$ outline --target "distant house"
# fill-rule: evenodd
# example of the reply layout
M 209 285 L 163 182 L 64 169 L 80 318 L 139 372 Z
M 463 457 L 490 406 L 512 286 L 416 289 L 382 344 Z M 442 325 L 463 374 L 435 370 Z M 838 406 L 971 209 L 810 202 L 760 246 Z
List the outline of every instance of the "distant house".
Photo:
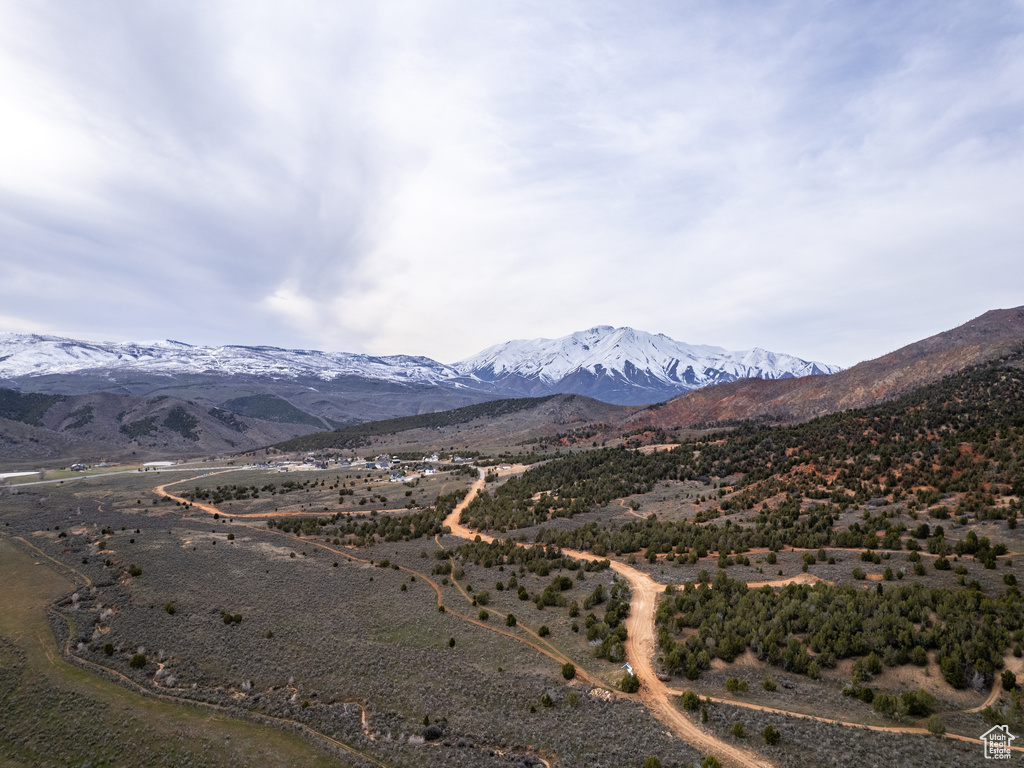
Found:
M 393 472 L 390 476 L 390 482 L 402 482 L 406 479 L 404 473 L 400 472 Z
M 510 470 L 512 469 L 512 465 L 507 463 L 503 463 L 497 467 L 501 470 Z
M 423 466 L 418 468 L 418 472 L 423 475 L 435 475 L 435 468 L 428 466 Z
M 423 457 L 422 461 L 427 462 L 433 462 L 435 463 L 439 461 L 438 453 L 435 452 L 429 456 Z
M 79 463 L 71 465 L 70 470 L 73 471 L 83 471 L 87 468 L 85 464 Z

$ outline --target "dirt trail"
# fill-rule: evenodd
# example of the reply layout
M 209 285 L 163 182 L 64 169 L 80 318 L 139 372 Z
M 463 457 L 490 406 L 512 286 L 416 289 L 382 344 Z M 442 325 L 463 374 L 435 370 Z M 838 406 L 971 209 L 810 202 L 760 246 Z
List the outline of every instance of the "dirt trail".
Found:
M 710 696 L 704 697 L 716 703 L 740 707 L 753 710 L 820 722 L 829 724 L 881 732 L 900 733 L 920 735 L 933 735 L 924 726 L 876 725 L 809 714 L 796 711 L 779 709 L 734 699 L 730 699 Z M 976 744 L 981 744 L 979 739 L 957 734 L 945 733 L 943 737 Z M 957 710 L 954 712 L 974 712 L 978 711 L 998 697 L 998 689 L 994 688 L 995 695 L 989 697 L 989 701 L 977 708 L 966 710 Z M 684 691 L 677 689 L 669 689 L 673 695 L 680 695 Z M 1011 750 L 1024 752 L 1024 747 L 1011 746 Z
M 479 475 L 467 494 L 456 506 L 443 522 L 443 526 L 448 526 L 451 530 L 452 535 L 471 540 L 479 535 L 482 541 L 489 542 L 494 541 L 494 537 L 484 534 L 480 534 L 462 525 L 459 521 L 461 513 L 485 486 L 485 475 L 483 470 L 479 470 Z
M 57 566 L 58 572 L 65 571 L 69 571 L 77 577 L 83 579 L 85 587 L 91 587 L 93 583 L 91 579 L 83 573 L 63 563 L 48 555 L 35 545 L 20 536 L 16 536 L 11 538 L 18 540 Z
M 224 470 L 220 472 L 208 473 L 194 477 L 169 482 L 165 484 L 154 488 L 154 493 L 162 497 L 166 497 L 190 506 L 211 515 L 217 514 L 221 517 L 230 517 L 234 519 L 259 519 L 293 517 L 319 517 L 324 515 L 311 510 L 283 511 L 273 511 L 253 513 L 226 513 L 213 505 L 187 499 L 169 492 L 165 489 L 172 485 L 190 482 L 208 476 L 238 470 Z M 368 515 L 371 510 L 350 510 L 345 514 L 360 515 Z M 402 510 L 389 510 L 395 512 Z
M 632 593 L 629 615 L 626 620 L 627 639 L 625 643 L 626 655 L 641 684 L 640 697 L 645 705 L 683 740 L 706 753 L 713 754 L 725 764 L 753 768 L 770 768 L 771 762 L 750 750 L 736 747 L 704 731 L 691 721 L 689 717 L 675 707 L 671 699 L 674 695 L 666 685 L 658 679 L 650 660 L 656 651 L 655 617 L 658 595 L 665 589 L 648 575 L 617 561 L 611 561 L 611 568 L 630 582 Z M 479 536 L 482 541 L 493 542 L 495 537 L 470 530 L 459 522 L 459 516 L 484 486 L 484 474 L 483 470 L 467 495 L 444 521 L 444 525 L 449 526 L 453 535 L 471 540 Z M 563 555 L 585 561 L 601 559 L 590 553 L 563 549 Z
M 791 583 L 802 584 L 811 584 L 822 583 L 834 585 L 833 582 L 823 579 L 811 573 L 801 573 L 790 577 L 757 582 L 746 582 L 749 588 L 759 588 L 764 586 L 781 587 Z
M 626 654 L 641 684 L 640 697 L 642 702 L 683 740 L 706 753 L 715 754 L 724 764 L 749 768 L 771 768 L 771 761 L 752 750 L 731 744 L 703 730 L 675 705 L 675 701 L 682 692 L 659 680 L 651 662 L 657 651 L 655 616 L 659 596 L 665 588 L 646 574 L 624 563 L 612 560 L 611 568 L 630 583 L 632 593 L 630 613 L 625 622 L 627 631 Z M 773 708 L 732 699 L 705 697 L 717 703 L 837 725 L 883 732 L 928 735 L 927 729 L 919 726 L 873 725 Z M 485 472 L 482 470 L 467 494 L 444 520 L 452 535 L 469 540 L 495 541 L 496 537 L 475 531 L 461 524 L 459 519 L 462 512 L 485 486 Z M 824 581 L 813 574 L 803 573 L 788 578 L 748 583 L 751 588 L 766 586 L 778 587 L 791 583 L 811 584 Z M 514 637 L 512 633 L 476 620 L 453 609 L 446 608 L 459 618 L 487 629 Z M 561 664 L 566 658 L 533 642 L 515 637 Z M 601 559 L 589 552 L 562 550 L 565 556 L 587 561 Z M 995 702 L 999 695 L 999 685 L 994 685 L 985 703 L 964 712 L 976 712 Z M 441 606 L 442 596 L 440 587 L 422 573 L 403 568 L 417 575 L 432 586 Z M 225 514 L 211 505 L 195 502 L 192 506 L 212 514 Z M 979 739 L 948 733 L 944 737 L 979 744 Z M 165 491 L 167 484 L 156 488 L 155 492 L 182 502 L 187 501 Z M 579 670 L 579 676 L 597 685 L 603 685 Z M 327 546 L 313 542 L 317 546 L 353 557 Z M 1024 752 L 1024 747 L 1011 747 L 1015 751 Z
M 676 707 L 673 701 L 677 694 L 658 678 L 651 661 L 656 652 L 655 615 L 658 597 L 664 590 L 664 586 L 654 581 L 650 576 L 619 562 L 612 561 L 612 569 L 629 581 L 632 591 L 629 615 L 626 620 L 627 638 L 625 642 L 626 654 L 641 685 L 640 698 L 656 716 L 669 726 L 686 742 L 707 753 L 714 754 L 725 764 L 760 768 L 773 765 L 770 761 L 749 749 L 744 749 L 725 742 L 700 728 L 685 714 Z M 564 552 L 571 556 L 587 556 L 583 553 Z
M 625 499 L 619 499 L 619 504 L 627 513 L 632 515 L 640 519 L 646 519 L 645 516 L 634 510 L 626 505 Z
M 997 676 L 992 683 L 992 689 L 989 695 L 983 703 L 973 708 L 962 710 L 963 712 L 970 713 L 980 712 L 988 706 L 993 706 L 997 701 L 1002 690 L 1001 683 Z M 1019 748 L 1024 750 L 1024 746 Z M 1007 668 L 1010 666 L 1007 663 Z
M 210 504 L 206 504 L 201 502 L 192 502 L 182 497 L 170 493 L 166 491 L 167 486 L 193 481 L 202 477 L 229 472 L 235 470 L 224 470 L 219 472 L 208 473 L 194 477 L 169 482 L 154 488 L 154 491 L 158 496 L 170 498 L 183 504 L 189 504 L 193 507 L 201 510 L 209 514 L 225 515 L 218 508 Z

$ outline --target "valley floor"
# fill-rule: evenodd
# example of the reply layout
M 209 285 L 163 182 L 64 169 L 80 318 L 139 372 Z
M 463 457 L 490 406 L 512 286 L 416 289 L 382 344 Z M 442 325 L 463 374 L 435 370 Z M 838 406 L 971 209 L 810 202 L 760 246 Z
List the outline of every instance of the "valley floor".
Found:
M 421 542 L 356 550 L 311 537 L 300 539 L 257 526 L 262 523 L 175 494 L 198 478 L 161 483 L 154 492 L 177 502 L 174 511 L 133 509 L 129 501 L 156 478 L 128 477 L 119 489 L 55 490 L 56 500 L 100 499 L 89 518 L 106 517 L 110 544 L 104 551 L 86 546 L 88 566 L 74 564 L 75 548 L 62 547 L 55 520 L 67 521 L 67 511 L 15 516 L 15 535 L 2 542 L 5 583 L 19 608 L 4 619 L 5 654 L 23 661 L 9 665 L 4 736 L 9 761 L 41 748 L 17 733 L 25 713 L 21 694 L 27 672 L 49 678 L 48 686 L 88 685 L 84 694 L 105 701 L 145 697 L 144 713 L 161 712 L 160 722 L 221 722 L 245 735 L 220 739 L 231 748 L 203 761 L 214 765 L 243 749 L 283 749 L 276 764 L 316 764 L 322 757 L 302 754 L 311 742 L 362 764 L 455 764 L 450 753 L 417 748 L 416 712 L 443 712 L 446 742 L 468 744 L 471 765 L 514 757 L 539 764 L 641 764 L 645 751 L 682 764 L 712 753 L 726 766 L 816 765 L 804 752 L 812 736 L 842 743 L 848 732 L 857 742 L 848 759 L 830 752 L 826 764 L 852 764 L 911 740 L 912 766 L 971 760 L 981 752 L 979 740 L 960 732 L 936 738 L 920 724 L 883 724 L 868 715 L 857 719 L 720 695 L 709 680 L 696 687 L 710 715 L 702 725 L 678 705 L 682 689 L 660 679 L 652 663 L 656 654 L 655 611 L 666 586 L 636 567 L 613 558 L 610 571 L 631 586 L 626 655 L 641 684 L 638 700 L 615 691 L 618 666 L 596 661 L 557 623 L 550 638 L 520 622 L 506 627 L 508 612 L 495 607 L 487 618 L 474 616 L 471 575 L 441 579 L 426 571 L 436 559 Z M 319 594 L 311 579 L 323 579 L 325 574 L 342 576 L 348 620 L 320 627 L 334 642 L 313 640 L 311 628 L 292 628 L 338 608 L 337 594 Z M 229 627 L 216 612 L 244 610 L 241 628 L 256 623 L 248 638 L 224 635 L 230 654 L 201 655 L 210 626 Z M 484 486 L 483 471 L 444 521 L 452 532 L 437 541 L 491 539 L 458 523 L 461 512 Z M 171 750 L 168 764 L 189 764 L 190 747 L 177 741 L 177 732 L 193 733 L 195 725 L 157 732 L 153 740 Z M 129 558 L 149 562 L 140 578 L 117 577 L 96 558 L 122 562 L 137 540 L 143 548 Z M 383 669 L 372 660 L 395 653 L 411 654 L 419 674 L 402 662 L 367 685 L 358 670 Z M 85 749 L 94 760 L 103 754 L 59 736 L 63 718 L 54 711 L 39 731 L 66 750 Z M 158 650 L 157 669 L 134 670 L 125 663 L 131 652 L 163 643 L 174 650 Z M 536 710 L 542 694 L 552 696 L 554 721 L 523 730 L 523 711 Z M 43 610 L 57 599 L 56 632 L 64 637 L 65 662 L 52 645 Z M 199 595 L 188 571 L 200 564 L 221 604 Z M 303 590 L 302 612 L 274 610 L 282 590 Z M 781 746 L 755 745 L 759 731 L 772 722 L 787 736 Z M 606 739 L 631 720 L 642 741 L 614 744 Z M 456 668 L 441 660 L 437 640 L 450 635 Z M 505 688 L 504 702 L 480 701 L 479 686 Z M 242 716 L 304 733 L 308 741 L 241 720 Z M 511 698 L 510 730 L 488 724 Z M 245 575 L 262 564 L 274 567 L 276 584 Z M 575 664 L 578 676 L 567 686 L 554 674 L 563 664 Z M 212 721 L 199 710 L 175 708 L 170 699 L 225 713 Z M 65 533 L 95 541 L 96 528 L 65 525 Z M 645 710 L 664 723 L 677 739 L 666 739 L 642 714 Z M 358 582 L 377 576 L 374 587 L 353 601 Z M 962 709 L 966 716 L 999 698 L 997 685 L 985 702 Z M 438 680 L 457 671 L 453 689 L 434 690 Z M 751 738 L 737 739 L 728 731 L 744 720 Z M 116 656 L 104 657 L 103 642 L 118 639 Z M 563 551 L 567 557 L 596 561 L 592 553 Z M 565 703 L 577 692 L 587 692 L 584 705 Z M 175 594 L 175 613 L 158 610 Z M 395 621 L 395 610 L 408 614 L 414 623 Z M 968 718 L 957 730 L 976 728 L 977 719 Z M 282 574 L 294 565 L 305 572 L 299 577 Z M 330 659 L 356 662 L 339 671 Z M 401 607 L 381 595 L 402 594 Z M 485 659 L 502 659 L 496 675 Z M 173 617 L 179 610 L 188 617 L 186 628 Z M 362 648 L 358 635 L 369 635 L 374 642 Z M 176 714 L 165 721 L 161 707 L 170 707 Z M 59 599 L 75 582 L 74 598 Z M 99 679 L 89 672 L 99 672 L 120 686 Z M 125 543 L 133 523 L 139 535 Z M 944 714 L 953 731 L 955 711 Z M 198 561 L 191 558 L 201 545 L 205 551 Z M 217 544 L 225 551 L 209 561 Z M 201 525 L 217 521 L 207 534 Z M 212 626 L 202 615 L 214 612 Z

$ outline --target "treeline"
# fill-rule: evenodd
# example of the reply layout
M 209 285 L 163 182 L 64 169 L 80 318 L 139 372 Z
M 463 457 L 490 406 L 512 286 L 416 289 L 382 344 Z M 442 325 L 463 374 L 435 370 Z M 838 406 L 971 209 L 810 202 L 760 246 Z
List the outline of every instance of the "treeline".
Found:
M 536 536 L 536 543 L 593 552 L 601 556 L 612 553 L 618 555 L 643 552 L 647 555 L 670 554 L 670 561 L 682 556 L 692 563 L 714 552 L 724 555 L 741 554 L 755 548 L 767 548 L 776 552 L 786 546 L 805 549 L 834 548 L 903 549 L 901 535 L 908 530 L 903 522 L 892 524 L 885 518 L 872 517 L 852 524 L 845 530 L 835 530 L 833 526 L 837 518 L 835 510 L 823 505 L 816 505 L 802 512 L 798 499 L 789 499 L 776 508 L 760 512 L 749 526 L 726 519 L 723 524 L 711 523 L 700 524 L 688 521 L 661 521 L 652 516 L 645 520 L 630 521 L 613 528 L 591 522 L 570 530 L 541 529 Z M 925 539 L 936 554 L 952 552 L 952 545 L 946 544 L 942 527 L 935 526 L 935 535 Z M 933 530 L 926 526 L 912 531 L 911 536 L 925 529 L 930 535 Z M 883 527 L 884 535 L 880 538 L 875 531 Z
M 37 393 L 23 393 L 12 389 L 0 388 L 0 418 L 17 421 L 36 426 L 41 426 L 43 417 L 52 405 L 65 401 L 67 397 L 60 395 L 52 395 Z
M 338 489 L 341 484 L 340 478 L 336 477 L 335 481 L 328 486 L 325 479 L 305 480 L 301 481 L 287 480 L 278 485 L 272 482 L 259 487 L 255 485 L 248 486 L 235 484 L 227 485 L 219 485 L 211 489 L 197 486 L 192 490 L 183 492 L 182 496 L 193 502 L 198 501 L 209 501 L 215 505 L 232 500 L 260 499 L 260 493 L 272 495 L 286 494 L 296 491 L 304 491 L 319 487 L 327 489 Z M 351 495 L 353 491 L 342 488 L 338 491 L 342 495 Z
M 442 522 L 466 494 L 467 490 L 459 490 L 451 493 L 438 496 L 433 506 L 416 512 L 397 515 L 372 515 L 358 518 L 347 515 L 343 518 L 339 513 L 329 517 L 300 517 L 272 518 L 267 521 L 268 527 L 301 536 L 320 535 L 334 538 L 334 544 L 350 544 L 354 546 L 364 546 L 379 540 L 387 542 L 407 541 L 424 537 L 429 537 L 446 532 Z
M 605 448 L 557 458 L 510 481 L 491 494 L 481 494 L 463 513 L 462 522 L 477 528 L 503 531 L 535 525 L 554 517 L 572 517 L 618 498 L 650 492 L 657 482 L 669 480 L 731 480 L 734 484 L 717 488 L 718 507 L 701 513 L 703 519 L 754 508 L 782 494 L 832 504 L 840 512 L 855 504 L 904 502 L 910 511 L 936 505 L 948 493 L 962 494 L 954 514 L 984 519 L 1007 517 L 1014 526 L 1020 506 L 1014 499 L 1006 506 L 998 504 L 999 496 L 1024 494 L 1024 374 L 1009 363 L 1020 363 L 1019 357 L 960 372 L 893 401 L 868 408 L 824 416 L 801 425 L 782 427 L 744 423 L 732 431 L 717 433 L 667 451 L 644 454 L 622 448 Z M 949 516 L 944 506 L 930 510 L 935 518 Z
M 563 556 L 561 549 L 555 546 L 546 546 L 538 545 L 527 547 L 509 540 L 499 540 L 490 542 L 478 541 L 460 545 L 452 553 L 442 549 L 439 557 L 453 557 L 465 564 L 469 563 L 486 568 L 497 566 L 523 566 L 528 571 L 542 577 L 546 576 L 552 571 L 563 569 L 571 571 L 582 570 L 588 572 L 604 570 L 610 567 L 610 561 L 606 559 L 580 561 L 570 557 Z
M 720 571 L 712 585 L 687 583 L 682 590 L 669 589 L 657 612 L 660 645 L 667 669 L 695 680 L 715 656 L 729 662 L 749 648 L 761 659 L 790 671 L 817 677 L 822 667 L 832 667 L 841 659 L 857 657 L 852 683 L 859 686 L 886 667 L 913 664 L 924 666 L 933 651 L 945 680 L 957 688 L 990 686 L 1007 648 L 1013 643 L 1015 655 L 1021 656 L 1024 637 L 1024 602 L 1016 586 L 997 597 L 985 596 L 975 584 L 957 591 L 913 585 L 864 590 L 851 586 L 790 584 L 777 591 L 769 587 L 751 589 Z M 677 641 L 676 634 L 688 629 L 697 630 L 683 641 Z
M 537 407 L 558 395 L 536 398 L 519 398 L 490 401 L 450 410 L 369 422 L 340 428 L 331 432 L 320 432 L 294 438 L 273 446 L 283 451 L 307 451 L 337 448 L 353 448 L 362 445 L 368 437 L 389 435 L 414 429 L 437 428 L 466 423 L 478 418 L 494 418 Z
M 596 506 L 604 506 L 614 499 L 652 490 L 655 483 L 670 474 L 681 479 L 689 475 L 680 469 L 680 455 L 663 451 L 649 455 L 619 447 L 600 449 L 567 455 L 525 472 L 522 476 L 510 479 L 492 494 L 484 492 L 478 495 L 460 516 L 460 522 L 477 529 L 505 531 L 535 525 L 555 517 L 572 517 Z
M 746 491 L 721 507 L 725 509 L 750 508 L 782 490 L 802 493 L 806 498 L 828 500 L 843 507 L 881 497 L 894 503 L 907 499 L 911 508 L 929 506 L 948 493 L 966 494 L 956 512 L 999 517 L 1007 508 L 992 509 L 999 494 L 1021 494 L 1024 490 L 1024 380 L 1017 357 L 957 373 L 895 400 L 872 407 L 825 416 L 800 425 L 779 428 L 744 423 L 732 432 L 715 435 L 694 446 L 700 450 L 697 471 L 715 477 L 742 476 L 735 489 Z

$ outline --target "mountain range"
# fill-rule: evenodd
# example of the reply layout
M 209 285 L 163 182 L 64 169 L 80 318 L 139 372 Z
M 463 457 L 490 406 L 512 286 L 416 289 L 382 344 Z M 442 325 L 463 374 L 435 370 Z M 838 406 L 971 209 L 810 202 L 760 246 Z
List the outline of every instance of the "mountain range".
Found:
M 377 444 L 386 451 L 396 441 L 436 448 L 442 445 L 489 451 L 500 445 L 566 444 L 581 439 L 590 443 L 646 433 L 663 440 L 666 431 L 754 419 L 771 423 L 798 423 L 824 414 L 888 401 L 971 366 L 1024 357 L 1024 307 L 991 311 L 962 325 L 845 370 L 759 350 L 736 353 L 713 347 L 686 346 L 663 336 L 601 326 L 559 339 L 506 342 L 451 366 L 415 356 L 376 357 L 261 347 L 199 348 L 177 342 L 101 344 L 42 336 L 0 335 L 0 459 L 28 466 L 76 457 L 149 457 L 246 451 L 293 438 L 282 447 L 292 450 Z M 658 392 L 670 394 L 650 406 Z
M 988 365 L 1024 367 L 1024 307 L 991 311 L 952 330 L 942 332 L 884 355 L 828 376 L 817 375 L 771 380 L 751 378 L 707 386 L 650 406 L 616 406 L 576 395 L 504 401 L 504 408 L 473 406 L 432 415 L 428 423 L 421 417 L 393 419 L 330 432 L 297 437 L 278 446 L 286 450 L 351 448 L 374 436 L 368 448 L 415 451 L 431 446 L 452 444 L 490 452 L 502 445 L 591 446 L 624 438 L 631 443 L 663 442 L 687 429 L 717 428 L 749 419 L 771 424 L 804 422 L 826 414 L 870 406 L 895 399 L 971 367 Z
M 565 393 L 583 394 L 616 404 L 651 404 L 700 387 L 751 377 L 775 379 L 834 373 L 838 367 L 759 349 L 735 352 L 718 347 L 690 345 L 634 329 L 599 326 L 556 339 L 515 340 L 494 346 L 450 366 L 425 357 L 400 355 L 381 357 L 357 354 L 242 346 L 201 347 L 174 341 L 146 342 L 88 342 L 52 336 L 0 334 L 0 381 L 18 390 L 70 394 L 98 391 L 122 392 L 145 396 L 160 393 L 173 381 L 176 388 L 201 378 L 235 385 L 242 381 L 301 382 L 314 389 L 336 390 L 341 382 L 374 384 L 452 390 L 476 401 L 514 396 L 542 396 Z M 314 415 L 342 421 L 365 419 L 360 413 L 341 414 L 324 409 Z M 400 409 L 391 416 L 415 413 L 416 409 Z

